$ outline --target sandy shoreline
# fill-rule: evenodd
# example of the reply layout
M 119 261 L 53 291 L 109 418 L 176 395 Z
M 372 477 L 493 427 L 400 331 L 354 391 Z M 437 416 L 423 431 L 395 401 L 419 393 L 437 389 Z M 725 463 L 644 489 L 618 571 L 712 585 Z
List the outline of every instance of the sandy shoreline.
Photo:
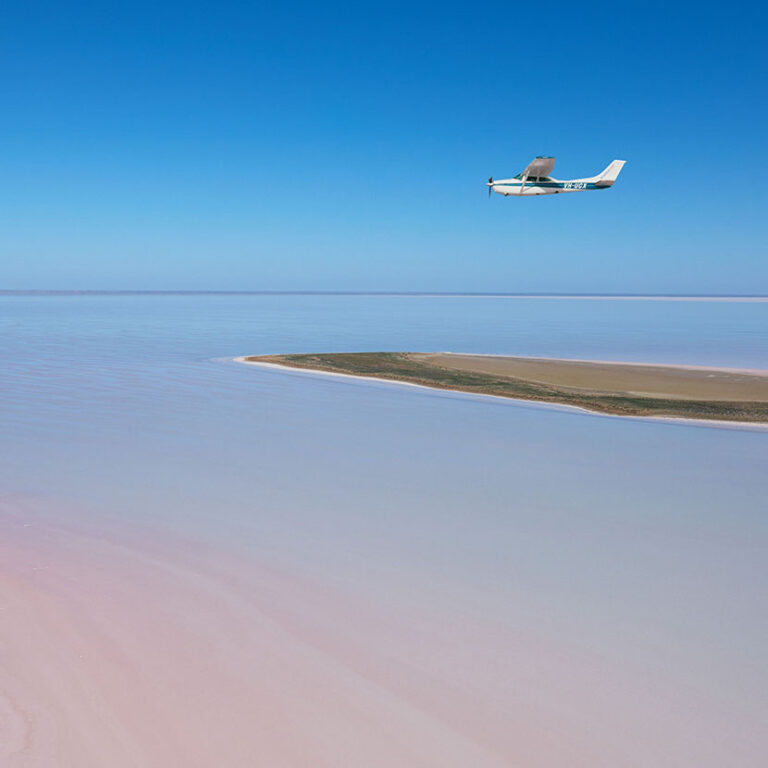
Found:
M 473 395 L 513 400 L 519 403 L 570 409 L 600 415 L 649 419 L 688 424 L 764 429 L 768 420 L 762 412 L 768 402 L 768 371 L 726 368 L 707 368 L 700 366 L 671 366 L 662 364 L 622 363 L 611 361 L 577 360 L 546 358 L 527 358 L 490 355 L 469 355 L 453 353 L 410 353 L 401 356 L 421 362 L 422 358 L 439 359 L 438 368 L 455 367 L 457 373 L 468 370 L 472 375 L 496 373 L 487 369 L 511 364 L 517 368 L 534 368 L 539 380 L 523 381 L 545 389 L 540 397 L 537 391 L 517 397 L 515 391 L 499 391 L 492 386 L 483 389 L 475 385 L 466 388 L 460 380 L 457 385 L 440 380 L 434 383 L 409 375 L 377 375 L 376 371 L 357 372 L 331 369 L 324 365 L 292 364 L 284 358 L 320 357 L 334 360 L 335 355 L 321 356 L 244 356 L 233 358 L 236 362 L 325 375 L 450 391 Z M 642 393 L 594 388 L 595 373 L 599 380 L 629 378 L 633 384 L 640 378 L 663 384 L 668 390 L 663 399 L 670 413 L 645 413 L 639 408 L 622 411 L 614 409 L 612 398 L 629 394 L 632 404 L 655 403 L 654 396 Z M 760 410 L 755 418 L 734 418 L 732 411 L 721 418 L 716 417 L 718 408 L 740 407 L 741 402 L 713 399 L 703 404 L 713 410 L 703 415 L 695 410 L 685 413 L 691 401 L 698 408 L 700 403 L 689 398 L 688 390 L 709 390 L 720 388 L 719 397 L 733 395 L 734 391 L 750 396 L 741 400 L 744 404 Z M 565 398 L 557 392 L 552 396 L 550 386 L 554 383 L 562 387 L 563 372 L 568 376 L 587 376 L 588 381 L 572 382 L 565 387 Z M 583 396 L 607 399 L 608 409 L 599 401 L 569 402 Z M 542 367 L 549 379 L 541 378 Z

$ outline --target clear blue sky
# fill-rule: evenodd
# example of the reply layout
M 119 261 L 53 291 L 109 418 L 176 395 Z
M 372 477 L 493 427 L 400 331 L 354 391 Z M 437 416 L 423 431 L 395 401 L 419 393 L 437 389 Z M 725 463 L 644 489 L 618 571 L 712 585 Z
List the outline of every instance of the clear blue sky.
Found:
M 4 3 L 0 16 L 0 288 L 385 290 L 718 293 L 768 293 L 767 20 L 763 4 L 659 3 L 311 3 L 193 2 Z M 604 192 L 518 200 L 487 199 L 485 179 L 516 174 L 537 153 L 557 156 L 554 175 L 565 178 L 594 174 L 616 157 L 629 161 L 614 189 Z

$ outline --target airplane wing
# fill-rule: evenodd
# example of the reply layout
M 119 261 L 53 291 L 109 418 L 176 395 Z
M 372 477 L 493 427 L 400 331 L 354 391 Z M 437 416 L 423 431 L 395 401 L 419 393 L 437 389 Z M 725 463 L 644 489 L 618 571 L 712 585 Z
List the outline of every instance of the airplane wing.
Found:
M 523 177 L 527 179 L 529 177 L 544 177 L 549 176 L 554 166 L 555 161 L 555 157 L 537 156 L 525 169 L 523 172 Z

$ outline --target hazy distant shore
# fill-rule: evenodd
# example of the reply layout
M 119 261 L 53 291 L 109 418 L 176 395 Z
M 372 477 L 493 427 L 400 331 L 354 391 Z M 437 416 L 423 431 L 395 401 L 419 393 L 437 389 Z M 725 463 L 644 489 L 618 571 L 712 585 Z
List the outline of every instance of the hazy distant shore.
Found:
M 400 382 L 435 388 L 570 406 L 604 414 L 750 423 L 768 423 L 768 371 L 757 370 L 561 359 L 443 353 L 333 353 L 329 354 L 296 354 L 238 357 L 238 362 L 277 365 L 305 370 Z
M 703 302 L 747 303 L 768 303 L 768 295 L 726 294 L 611 294 L 589 293 L 524 293 L 401 291 L 372 291 L 272 290 L 152 290 L 66 289 L 0 289 L 0 296 L 40 296 L 44 297 L 59 296 L 289 296 L 344 297 L 418 298 L 507 299 L 617 301 Z

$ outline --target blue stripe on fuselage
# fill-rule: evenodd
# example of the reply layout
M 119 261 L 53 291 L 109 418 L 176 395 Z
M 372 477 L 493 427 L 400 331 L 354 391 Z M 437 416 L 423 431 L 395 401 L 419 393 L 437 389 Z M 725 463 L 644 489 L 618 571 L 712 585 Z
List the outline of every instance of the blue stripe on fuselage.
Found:
M 584 186 L 568 186 L 566 185 L 581 184 L 581 182 L 532 182 L 525 185 L 526 189 L 534 188 L 565 189 L 571 189 L 575 191 L 587 189 L 601 189 L 605 187 L 599 187 L 592 183 L 585 183 Z M 492 186 L 502 188 L 519 188 L 523 185 L 520 181 L 513 183 L 503 183 L 505 184 L 496 183 Z

